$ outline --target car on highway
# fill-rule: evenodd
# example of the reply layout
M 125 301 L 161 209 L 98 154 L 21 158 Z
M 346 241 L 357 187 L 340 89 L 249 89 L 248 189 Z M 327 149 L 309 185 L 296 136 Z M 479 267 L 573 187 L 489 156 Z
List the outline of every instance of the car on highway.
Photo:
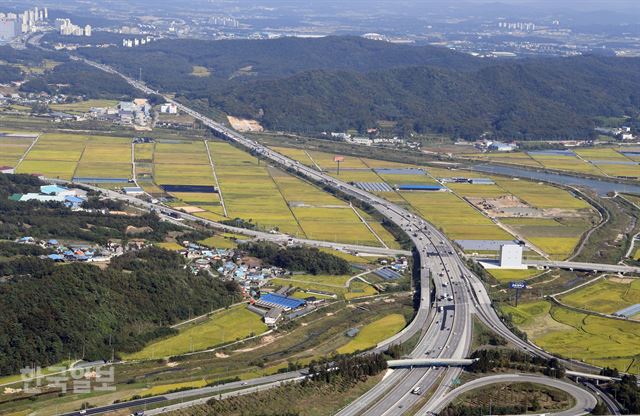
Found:
M 422 390 L 423 389 L 419 386 L 415 387 L 412 391 L 412 394 L 419 395 L 421 394 Z

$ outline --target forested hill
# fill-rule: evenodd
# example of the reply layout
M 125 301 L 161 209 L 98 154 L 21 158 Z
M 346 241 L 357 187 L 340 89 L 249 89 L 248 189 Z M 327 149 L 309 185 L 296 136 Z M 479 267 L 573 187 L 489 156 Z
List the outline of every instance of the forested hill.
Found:
M 132 252 L 114 259 L 109 268 L 103 270 L 96 266 L 84 263 L 77 263 L 59 266 L 50 261 L 31 257 L 19 257 L 0 264 L 0 352 L 0 374 L 12 374 L 33 363 L 44 366 L 60 362 L 69 356 L 90 359 L 109 359 L 112 353 L 111 346 L 117 351 L 134 351 L 141 348 L 149 340 L 170 333 L 168 325 L 227 305 L 241 297 L 234 282 L 226 283 L 206 275 L 194 275 L 184 268 L 184 258 L 178 254 L 159 249 L 152 248 L 136 253 Z
M 350 128 L 364 129 L 376 126 L 379 120 L 388 120 L 398 123 L 400 133 L 419 132 L 434 132 L 472 139 L 488 131 L 500 137 L 525 139 L 584 138 L 594 134 L 594 116 L 637 115 L 640 108 L 640 59 L 608 58 L 588 56 L 568 59 L 516 61 L 490 66 L 474 72 L 451 71 L 423 66 L 365 73 L 321 71 L 307 72 L 283 79 L 258 82 L 230 87 L 209 97 L 210 104 L 234 115 L 259 119 L 268 129 L 300 131 L 340 131 Z
M 486 66 L 488 62 L 444 48 L 429 46 L 400 45 L 350 36 L 332 36 L 314 39 L 289 37 L 271 40 L 230 40 L 210 41 L 189 39 L 175 40 L 162 40 L 135 48 L 92 48 L 79 50 L 83 55 L 115 66 L 127 73 L 137 77 L 141 67 L 144 80 L 167 90 L 196 91 L 202 87 L 213 88 L 221 83 L 237 83 L 249 80 L 282 78 L 305 71 L 318 69 L 362 72 L 419 65 L 424 65 L 461 70 L 471 70 Z M 194 66 L 203 66 L 211 72 L 209 77 L 190 76 Z
M 232 115 L 256 118 L 268 128 L 310 132 L 374 127 L 382 120 L 395 123 L 397 134 L 432 132 L 472 139 L 488 131 L 498 137 L 526 139 L 583 138 L 594 135 L 593 117 L 630 115 L 637 118 L 640 96 L 640 59 L 587 56 L 570 58 L 514 60 L 483 59 L 432 46 L 399 45 L 353 37 L 328 37 L 319 39 L 288 38 L 259 41 L 247 40 L 237 41 L 164 40 L 136 48 L 89 48 L 79 51 L 85 56 L 114 66 L 128 74 L 138 76 L 140 68 L 146 82 L 168 92 L 175 92 L 187 99 L 202 99 Z

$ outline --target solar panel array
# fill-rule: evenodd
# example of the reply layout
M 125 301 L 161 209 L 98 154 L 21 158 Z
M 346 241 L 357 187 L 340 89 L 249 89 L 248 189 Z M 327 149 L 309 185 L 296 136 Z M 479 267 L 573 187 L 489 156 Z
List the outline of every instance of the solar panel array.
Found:
M 378 270 L 374 271 L 374 274 L 386 280 L 393 280 L 402 277 L 402 275 L 394 270 L 386 268 L 383 268 Z
M 381 182 L 356 182 L 355 185 L 359 188 L 368 192 L 392 192 L 393 190 L 388 184 Z

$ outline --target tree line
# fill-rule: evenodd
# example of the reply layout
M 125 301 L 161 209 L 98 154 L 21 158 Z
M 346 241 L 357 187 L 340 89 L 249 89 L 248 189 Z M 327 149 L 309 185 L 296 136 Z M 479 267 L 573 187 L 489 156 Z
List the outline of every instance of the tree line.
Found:
M 325 274 L 340 275 L 350 273 L 351 267 L 347 261 L 331 254 L 323 252 L 316 248 L 312 247 L 297 246 L 289 247 L 281 247 L 276 244 L 268 242 L 251 242 L 240 245 L 239 248 L 247 253 L 264 261 L 268 264 L 283 268 L 292 271 L 304 271 L 315 275 L 320 274 Z

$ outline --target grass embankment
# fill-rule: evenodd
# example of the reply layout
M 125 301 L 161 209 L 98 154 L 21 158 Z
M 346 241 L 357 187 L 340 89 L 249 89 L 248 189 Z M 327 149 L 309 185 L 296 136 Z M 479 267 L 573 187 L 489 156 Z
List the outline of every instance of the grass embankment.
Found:
M 211 348 L 226 343 L 241 339 L 264 332 L 267 328 L 258 315 L 249 311 L 243 306 L 239 306 L 215 314 L 203 322 L 181 329 L 179 334 L 151 343 L 142 350 L 131 354 L 123 355 L 125 360 L 154 359 L 172 356 Z
M 348 354 L 357 351 L 363 351 L 373 347 L 382 341 L 392 336 L 404 328 L 406 324 L 404 316 L 400 314 L 392 314 L 384 317 L 364 326 L 356 336 L 347 344 L 336 351 L 341 354 Z

